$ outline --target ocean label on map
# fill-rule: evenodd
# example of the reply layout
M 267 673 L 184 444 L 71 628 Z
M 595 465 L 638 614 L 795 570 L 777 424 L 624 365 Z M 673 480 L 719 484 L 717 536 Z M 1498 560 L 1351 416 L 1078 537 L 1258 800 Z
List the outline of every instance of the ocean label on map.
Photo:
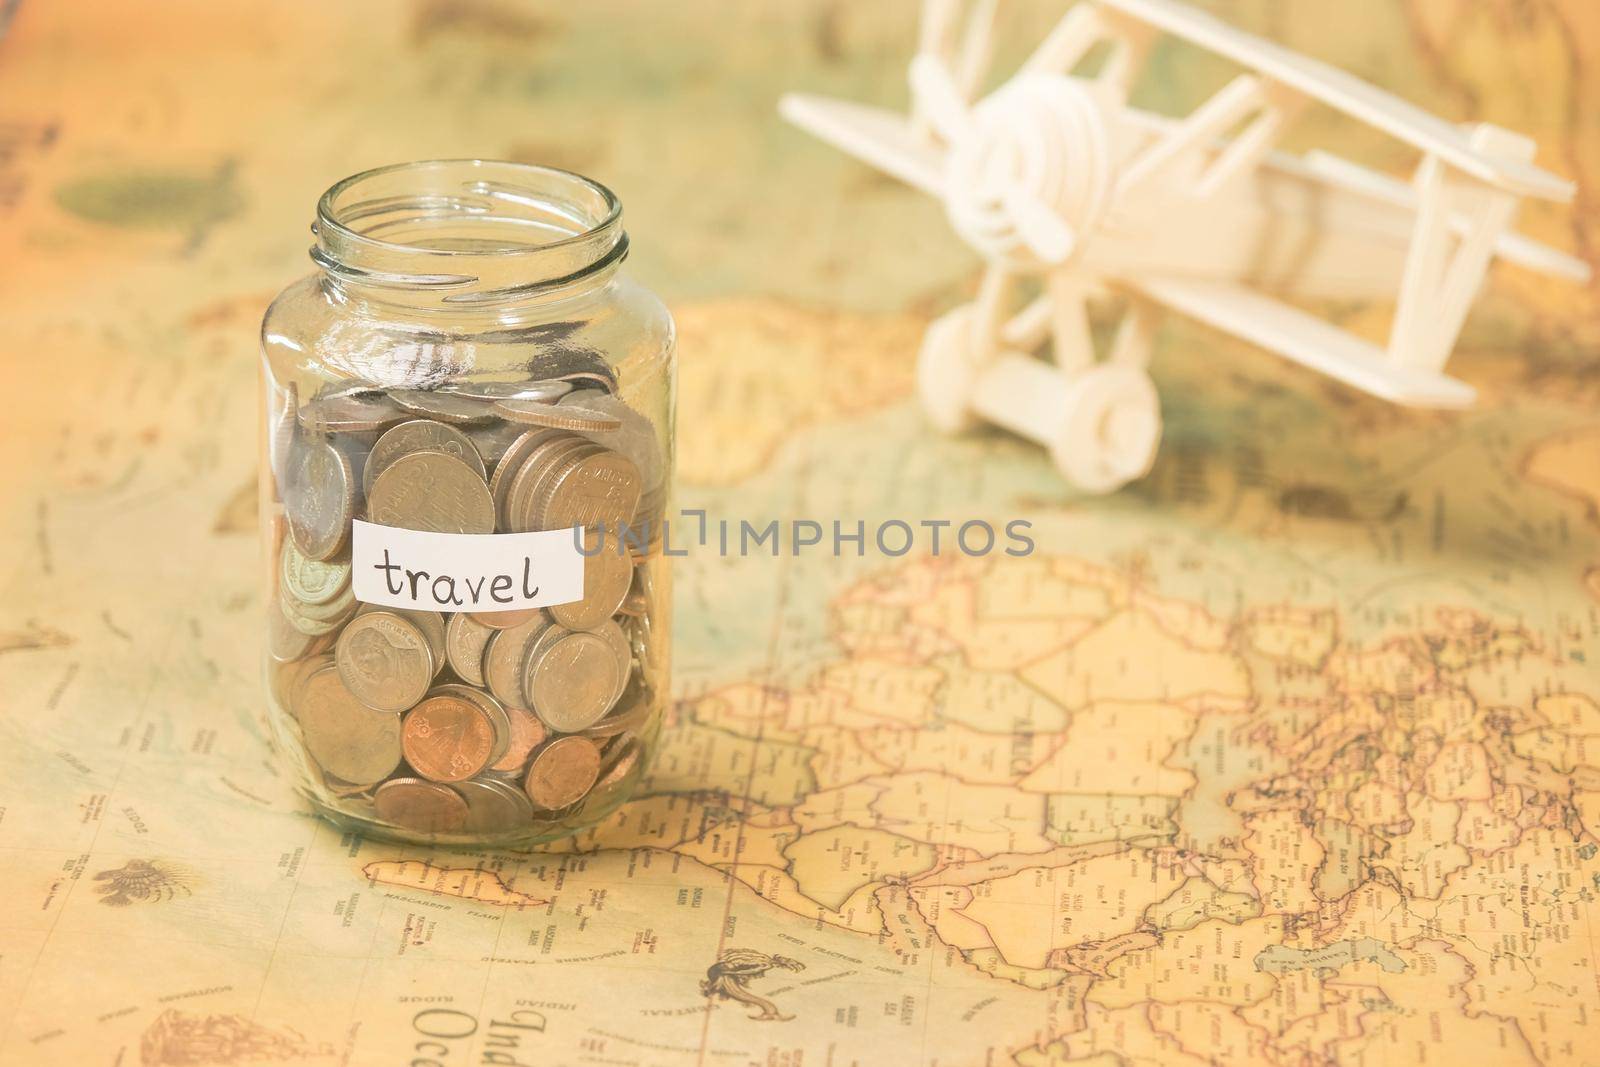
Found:
M 494 612 L 559 605 L 581 600 L 584 593 L 584 557 L 570 528 L 524 533 L 464 534 L 417 531 L 357 520 L 352 522 L 352 584 L 356 601 L 390 607 L 455 612 Z

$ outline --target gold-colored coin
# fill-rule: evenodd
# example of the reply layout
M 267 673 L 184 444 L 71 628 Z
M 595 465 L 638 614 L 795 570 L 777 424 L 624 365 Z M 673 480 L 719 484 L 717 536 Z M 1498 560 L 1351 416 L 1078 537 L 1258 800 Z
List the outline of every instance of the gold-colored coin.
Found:
M 295 716 L 301 725 L 307 752 L 320 768 L 343 781 L 356 784 L 370 784 L 381 780 L 394 771 L 401 758 L 401 722 L 396 716 L 371 708 L 345 685 L 337 668 L 328 666 L 318 670 L 300 684 L 296 692 Z
M 380 785 L 374 793 L 374 810 L 379 819 L 396 826 L 421 833 L 447 833 L 461 831 L 465 826 L 470 812 L 465 800 L 449 787 L 413 778 L 395 778 Z
M 370 497 L 373 484 L 379 474 L 397 459 L 409 453 L 425 451 L 442 453 L 457 458 L 473 468 L 481 480 L 486 480 L 487 474 L 483 460 L 475 444 L 465 433 L 451 425 L 428 419 L 411 419 L 392 426 L 377 439 L 367 459 L 362 476 L 363 492 Z
M 592 740 L 576 736 L 556 738 L 535 754 L 524 779 L 524 790 L 536 807 L 548 810 L 560 809 L 581 800 L 597 780 L 601 763 L 600 751 Z
M 400 528 L 433 532 L 478 534 L 494 532 L 495 526 L 494 504 L 487 485 L 474 469 L 461 460 L 442 452 L 412 452 L 395 460 L 376 477 L 368 501 L 368 519 L 374 522 Z
M 409 709 L 425 696 L 439 665 L 428 637 L 417 624 L 396 612 L 385 610 L 374 610 L 361 613 L 347 626 L 338 639 L 335 655 L 340 675 L 352 693 L 370 708 L 397 714 Z

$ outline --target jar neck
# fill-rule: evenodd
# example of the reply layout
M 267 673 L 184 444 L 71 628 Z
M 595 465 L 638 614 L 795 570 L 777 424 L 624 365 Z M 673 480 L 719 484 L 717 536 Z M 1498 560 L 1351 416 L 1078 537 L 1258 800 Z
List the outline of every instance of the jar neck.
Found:
M 489 319 L 501 323 L 534 316 L 545 306 L 604 287 L 628 252 L 619 199 L 604 186 L 575 174 L 551 168 L 477 160 L 445 160 L 402 164 L 360 173 L 331 187 L 319 201 L 311 257 L 323 273 L 324 287 L 333 299 L 436 319 Z

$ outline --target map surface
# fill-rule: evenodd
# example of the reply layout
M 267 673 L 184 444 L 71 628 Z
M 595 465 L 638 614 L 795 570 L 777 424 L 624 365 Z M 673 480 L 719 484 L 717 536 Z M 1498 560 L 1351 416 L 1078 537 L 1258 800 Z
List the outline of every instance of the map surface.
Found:
M 1000 435 L 936 439 L 910 399 L 912 361 L 925 323 L 970 293 L 976 269 L 933 205 L 778 124 L 773 105 L 787 87 L 902 104 L 911 4 L 505 4 L 481 0 L 301 4 L 21 4 L 0 47 L 0 1064 L 321 1064 L 884 1065 L 1600 1063 L 1600 293 L 1496 269 L 1453 364 L 1485 397 L 1469 414 L 1409 413 L 1357 395 L 1173 317 L 1163 323 L 1155 366 L 1168 432 L 1151 478 L 1106 500 L 1069 494 L 1038 449 Z M 680 504 L 729 519 L 1029 519 L 1033 556 L 689 557 L 677 569 L 675 705 L 660 760 L 640 795 L 598 832 L 539 853 L 431 853 L 345 837 L 306 813 L 266 756 L 256 658 L 255 329 L 270 296 L 302 272 L 314 198 L 339 176 L 396 159 L 469 154 L 558 163 L 607 180 L 628 204 L 636 274 L 669 297 L 681 330 Z M 1585 2 L 1239 3 L 1211 9 L 1458 119 L 1497 120 L 1538 137 L 1541 161 L 1581 182 L 1574 209 L 1525 212 L 1525 231 L 1600 259 L 1600 16 Z M 1145 104 L 1178 109 L 1227 75 L 1192 49 L 1158 48 Z M 1398 171 L 1405 155 L 1358 126 L 1312 115 L 1294 137 Z M 1003 4 L 1003 54 L 1015 60 L 1061 5 Z M 1358 330 L 1379 321 L 1377 308 L 1330 309 Z

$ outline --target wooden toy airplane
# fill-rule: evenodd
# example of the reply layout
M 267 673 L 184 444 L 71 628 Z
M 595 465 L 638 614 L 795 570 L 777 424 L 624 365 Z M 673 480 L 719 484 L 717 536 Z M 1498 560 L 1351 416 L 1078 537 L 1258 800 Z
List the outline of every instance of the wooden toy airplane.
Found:
M 1569 201 L 1573 185 L 1532 165 L 1533 141 L 1489 124 L 1460 128 L 1332 67 L 1240 31 L 1174 0 L 1079 0 L 1011 79 L 976 103 L 969 102 L 988 65 L 994 1 L 980 0 L 960 33 L 961 0 L 924 0 L 920 45 L 910 68 L 912 115 L 793 93 L 780 103 L 783 116 L 827 142 L 942 200 L 953 229 L 990 261 L 975 299 L 932 323 L 918 361 L 918 392 L 933 422 L 950 433 L 986 419 L 1046 445 L 1068 481 L 1088 492 L 1109 492 L 1149 472 L 1162 431 L 1158 398 L 1146 370 L 1155 307 L 1178 311 L 1374 395 L 1409 406 L 1458 407 L 1473 403 L 1474 389 L 1442 372 L 1492 256 L 1581 283 L 1590 277 L 1586 263 L 1509 230 L 1520 197 Z M 1246 69 L 1184 117 L 1176 120 L 1132 108 L 1125 101 L 1144 55 L 1157 35 L 1171 33 Z M 1409 184 L 1317 150 L 1298 157 L 1272 150 L 1291 117 L 1310 100 L 1335 108 L 1419 150 L 1422 158 Z M 1381 348 L 1281 298 L 1397 299 L 1387 345 Z M 1127 301 L 1117 328 L 1103 355 L 1090 332 L 1088 304 L 1109 294 Z M 1053 362 L 1030 355 L 1049 340 Z

